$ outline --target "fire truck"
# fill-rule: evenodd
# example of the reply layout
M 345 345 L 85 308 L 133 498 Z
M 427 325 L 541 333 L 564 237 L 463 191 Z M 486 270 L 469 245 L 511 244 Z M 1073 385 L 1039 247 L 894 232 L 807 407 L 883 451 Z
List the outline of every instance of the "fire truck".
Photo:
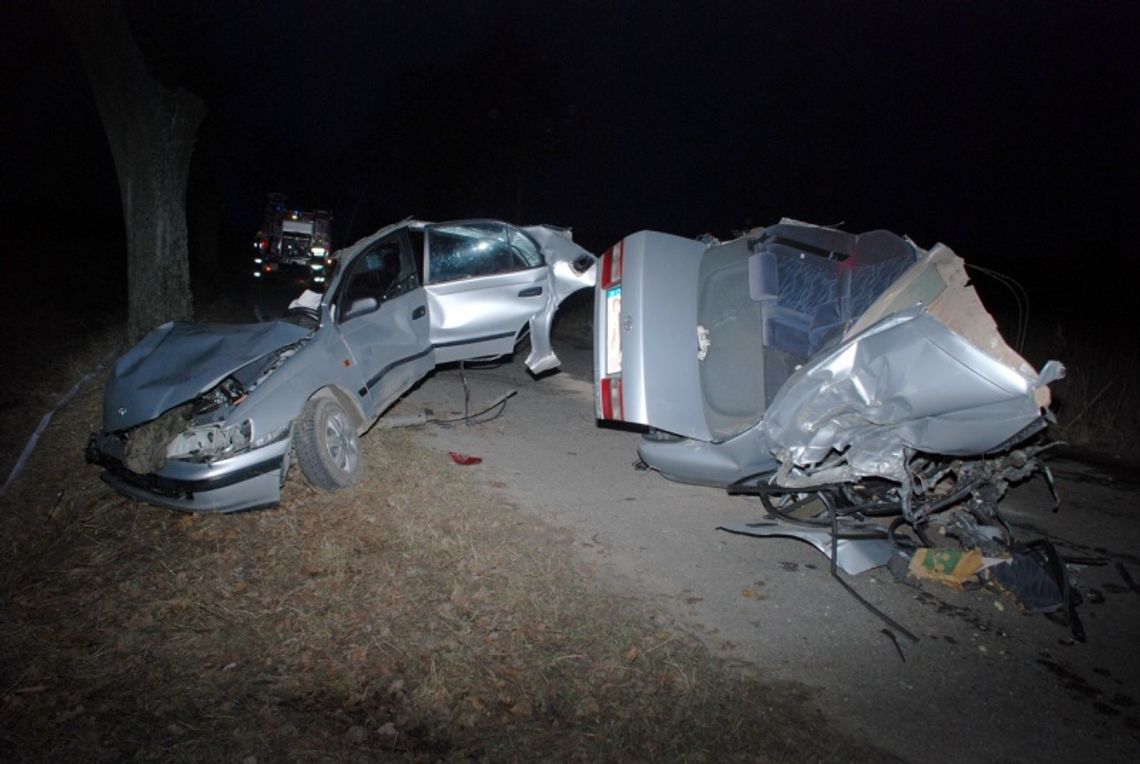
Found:
M 290 208 L 286 203 L 286 195 L 274 192 L 268 196 L 263 225 L 253 242 L 255 252 L 253 277 L 257 279 L 286 274 L 302 277 L 316 285 L 324 285 L 330 265 L 329 256 L 332 250 L 330 236 L 332 214 L 323 210 L 308 211 Z

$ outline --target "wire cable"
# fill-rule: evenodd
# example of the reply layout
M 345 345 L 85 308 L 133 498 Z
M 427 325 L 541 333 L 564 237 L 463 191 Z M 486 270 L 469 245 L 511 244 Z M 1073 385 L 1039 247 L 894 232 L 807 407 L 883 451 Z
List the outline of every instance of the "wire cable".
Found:
M 830 568 L 831 576 L 861 604 L 878 617 L 885 623 L 913 642 L 917 643 L 919 638 L 864 598 L 852 587 L 839 576 L 837 564 L 839 536 L 837 526 L 837 517 L 831 504 L 825 498 L 824 503 L 828 508 L 831 520 L 832 538 Z
M 1017 305 L 1018 313 L 1018 319 L 1015 338 L 1015 348 L 1018 353 L 1022 352 L 1027 336 L 1030 312 L 1030 302 L 1027 290 L 1016 280 L 998 271 L 982 266 L 967 264 L 967 268 L 988 276 L 1008 289 L 1013 295 Z

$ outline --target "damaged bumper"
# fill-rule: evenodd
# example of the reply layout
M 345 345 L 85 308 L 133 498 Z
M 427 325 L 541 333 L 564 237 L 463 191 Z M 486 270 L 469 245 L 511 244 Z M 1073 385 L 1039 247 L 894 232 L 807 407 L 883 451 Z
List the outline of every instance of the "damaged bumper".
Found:
M 124 466 L 121 442 L 110 435 L 93 438 L 88 447 L 87 460 L 105 467 L 101 478 L 116 490 L 135 499 L 166 508 L 197 512 L 231 512 L 273 505 L 279 502 L 282 479 L 287 468 L 291 440 L 286 436 L 257 449 L 210 463 L 196 462 L 168 459 L 155 473 L 138 474 Z

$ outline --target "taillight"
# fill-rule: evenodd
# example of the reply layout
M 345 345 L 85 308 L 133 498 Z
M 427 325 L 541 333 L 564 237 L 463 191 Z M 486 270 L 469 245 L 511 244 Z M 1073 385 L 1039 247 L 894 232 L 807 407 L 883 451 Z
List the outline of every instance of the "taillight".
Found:
M 621 366 L 622 349 L 621 342 L 621 285 L 624 245 L 623 240 L 604 252 L 599 263 L 599 282 L 600 298 L 606 302 L 601 318 L 605 322 L 603 367 L 600 373 L 597 406 L 597 413 L 601 419 L 622 421 L 623 417 Z
M 624 247 L 624 240 L 614 245 L 603 254 L 601 263 L 600 286 L 603 290 L 611 287 L 620 282 L 622 273 L 622 263 Z
M 601 394 L 600 399 L 602 419 L 610 420 L 623 420 L 622 387 L 620 377 L 608 377 L 602 379 L 600 383 Z

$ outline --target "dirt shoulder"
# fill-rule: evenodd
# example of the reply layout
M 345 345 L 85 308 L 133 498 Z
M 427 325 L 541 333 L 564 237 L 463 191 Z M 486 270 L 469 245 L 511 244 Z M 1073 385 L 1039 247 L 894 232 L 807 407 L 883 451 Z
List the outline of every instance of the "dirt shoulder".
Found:
M 295 469 L 278 509 L 227 516 L 176 514 L 123 499 L 99 482 L 97 468 L 83 464 L 83 444 L 98 420 L 102 386 L 97 379 L 57 414 L 19 483 L 0 503 L 0 546 L 4 551 L 0 655 L 0 758 L 6 761 L 157 759 L 220 760 L 740 760 L 821 761 L 891 760 L 885 753 L 841 735 L 818 715 L 807 691 L 712 657 L 663 615 L 601 581 L 571 550 L 566 535 L 482 490 L 473 477 L 398 431 L 374 431 L 362 440 L 367 477 L 361 485 L 339 494 L 318 494 Z M 75 369 L 93 366 L 103 348 L 93 347 L 75 357 Z

